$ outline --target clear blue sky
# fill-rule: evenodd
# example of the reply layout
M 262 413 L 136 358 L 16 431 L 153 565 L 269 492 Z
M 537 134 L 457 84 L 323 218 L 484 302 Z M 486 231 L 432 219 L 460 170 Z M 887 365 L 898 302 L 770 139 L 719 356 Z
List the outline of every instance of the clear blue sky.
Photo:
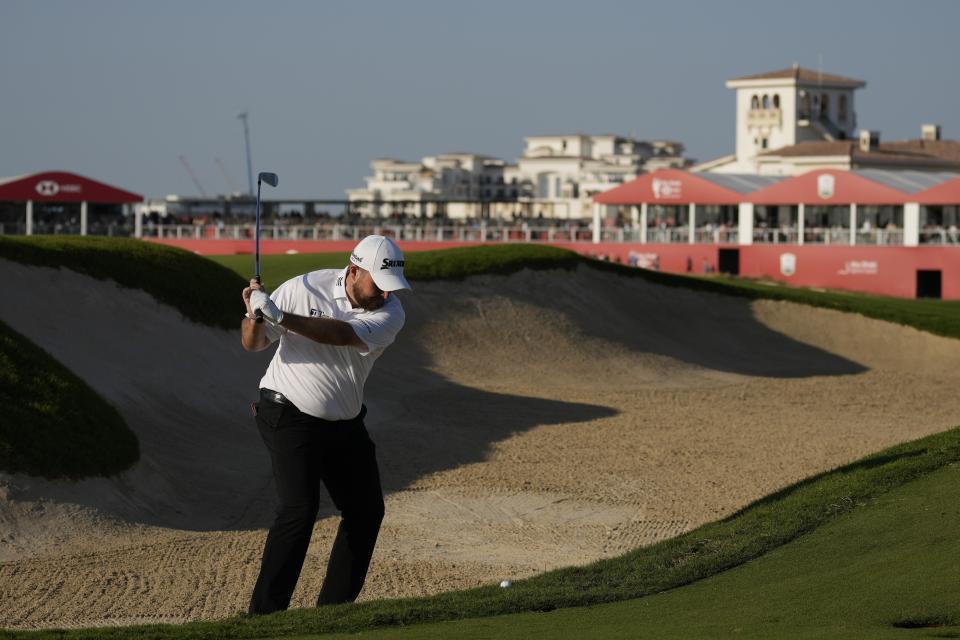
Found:
M 899 1 L 663 0 L 656 2 L 391 1 L 104 1 L 0 0 L 0 177 L 53 169 L 73 171 L 150 196 L 198 193 L 177 157 L 186 156 L 209 193 L 229 190 L 213 159 L 221 157 L 233 182 L 245 189 L 246 173 L 239 111 L 249 110 L 255 169 L 279 172 L 281 197 L 344 197 L 344 188 L 361 186 L 374 157 L 413 159 L 449 151 L 474 151 L 513 160 L 521 154 L 524 135 L 584 132 L 682 140 L 691 156 L 704 160 L 734 151 L 734 95 L 723 86 L 727 78 L 785 68 L 795 61 L 814 69 L 822 55 L 824 71 L 867 80 L 857 99 L 858 124 L 881 131 L 884 139 L 918 138 L 921 122 L 941 123 L 946 137 L 960 138 L 960 2 L 949 0 Z

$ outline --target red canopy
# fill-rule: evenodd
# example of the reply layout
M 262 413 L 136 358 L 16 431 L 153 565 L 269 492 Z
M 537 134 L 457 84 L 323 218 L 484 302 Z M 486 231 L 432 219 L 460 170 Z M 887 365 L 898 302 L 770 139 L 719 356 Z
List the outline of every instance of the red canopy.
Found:
M 912 196 L 911 201 L 923 204 L 942 205 L 960 205 L 960 176 L 943 182 L 936 186 L 917 193 Z
M 754 204 L 767 205 L 805 204 L 838 205 L 860 204 L 865 205 L 882 205 L 900 204 L 916 200 L 908 194 L 847 171 L 826 169 L 807 172 L 751 193 L 745 200 Z
M 596 203 L 611 205 L 631 205 L 643 203 L 669 205 L 698 204 L 726 205 L 739 203 L 745 200 L 744 195 L 688 172 L 675 169 L 662 169 L 642 176 L 610 190 L 595 195 L 593 199 Z
M 85 201 L 92 203 L 114 204 L 142 202 L 144 197 L 76 174 L 65 172 L 44 172 L 15 178 L 0 179 L 0 201 L 75 202 Z

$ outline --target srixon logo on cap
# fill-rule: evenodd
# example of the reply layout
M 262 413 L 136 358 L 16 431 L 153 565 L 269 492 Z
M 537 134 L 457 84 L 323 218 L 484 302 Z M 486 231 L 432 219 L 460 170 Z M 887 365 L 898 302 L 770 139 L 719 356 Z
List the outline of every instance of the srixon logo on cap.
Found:
M 402 268 L 404 265 L 404 260 L 392 260 L 388 258 L 383 258 L 381 269 L 382 270 L 388 269 L 394 267 L 398 267 Z
M 354 260 L 358 263 L 362 263 L 363 259 L 361 256 L 357 255 L 357 253 L 353 251 L 352 256 L 353 260 Z

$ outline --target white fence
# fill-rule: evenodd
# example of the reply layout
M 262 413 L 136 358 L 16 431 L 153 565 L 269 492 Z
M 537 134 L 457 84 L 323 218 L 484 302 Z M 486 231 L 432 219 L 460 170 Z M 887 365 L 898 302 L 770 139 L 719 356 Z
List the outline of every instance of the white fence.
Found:
M 480 222 L 470 225 L 394 224 L 339 224 L 330 222 L 310 225 L 284 224 L 266 224 L 261 227 L 261 238 L 269 240 L 358 240 L 370 234 L 380 234 L 407 241 L 504 242 L 550 242 L 592 243 L 594 239 L 593 229 L 588 223 L 551 226 L 523 224 L 507 225 Z M 253 239 L 255 224 L 176 224 L 160 225 L 144 222 L 142 236 L 146 238 L 189 239 Z M 621 243 L 643 243 L 654 244 L 690 244 L 689 227 L 648 227 L 645 235 L 639 227 L 603 227 L 597 237 L 598 242 Z M 846 228 L 808 228 L 804 229 L 804 244 L 851 245 L 851 231 Z M 904 230 L 875 229 L 867 231 L 857 229 L 854 243 L 859 246 L 879 245 L 903 246 Z M 797 227 L 754 228 L 752 241 L 756 244 L 798 244 L 799 234 Z M 700 227 L 694 230 L 694 242 L 704 244 L 736 244 L 740 241 L 737 228 Z M 960 246 L 960 229 L 950 228 L 924 228 L 918 233 L 919 245 Z M 88 234 L 106 236 L 130 236 L 134 234 L 131 224 L 90 224 Z M 74 224 L 52 224 L 34 223 L 33 234 L 80 234 L 80 227 Z M 26 232 L 23 222 L 0 222 L 0 234 L 21 235 Z

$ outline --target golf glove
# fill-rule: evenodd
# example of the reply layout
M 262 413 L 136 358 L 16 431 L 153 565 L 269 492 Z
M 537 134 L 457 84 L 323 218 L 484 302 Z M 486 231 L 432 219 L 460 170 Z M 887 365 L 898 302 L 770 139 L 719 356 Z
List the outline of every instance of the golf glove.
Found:
M 266 293 L 260 290 L 253 290 L 250 295 L 251 308 L 260 311 L 264 318 L 275 324 L 281 324 L 283 317 L 283 313 Z

